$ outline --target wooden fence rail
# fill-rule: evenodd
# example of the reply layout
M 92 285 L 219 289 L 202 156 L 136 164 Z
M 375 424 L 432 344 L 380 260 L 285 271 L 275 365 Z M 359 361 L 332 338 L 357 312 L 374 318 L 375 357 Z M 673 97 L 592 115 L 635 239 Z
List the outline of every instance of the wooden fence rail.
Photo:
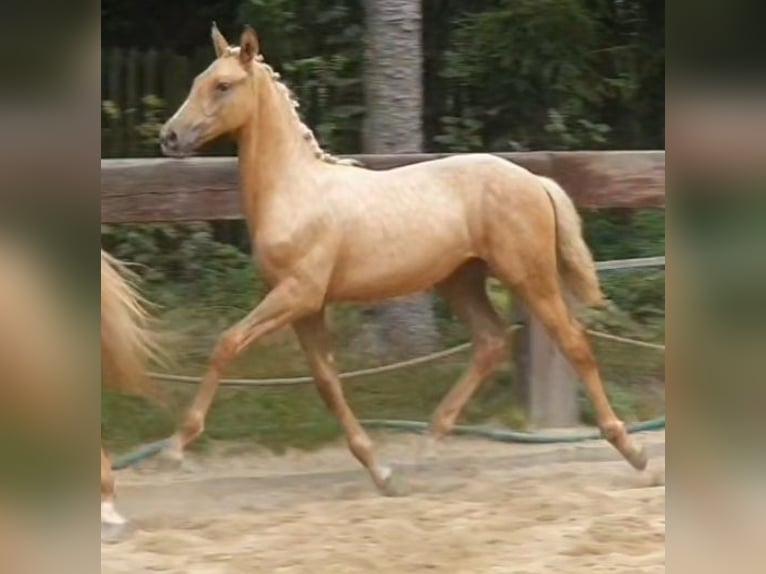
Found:
M 104 223 L 141 223 L 241 219 L 241 211 L 236 158 L 204 158 L 182 159 L 101 159 L 101 216 Z M 536 173 L 555 178 L 572 197 L 579 208 L 592 209 L 618 207 L 622 208 L 665 207 L 664 151 L 595 151 L 591 152 L 537 152 L 497 153 L 500 157 L 518 163 Z M 442 157 L 450 154 L 401 154 L 397 155 L 350 155 L 372 169 L 387 169 Z

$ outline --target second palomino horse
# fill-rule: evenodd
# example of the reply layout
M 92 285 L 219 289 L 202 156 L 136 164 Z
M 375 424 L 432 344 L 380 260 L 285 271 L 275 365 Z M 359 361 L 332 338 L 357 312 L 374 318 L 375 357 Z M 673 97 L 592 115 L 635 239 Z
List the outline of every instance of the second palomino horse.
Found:
M 157 391 L 147 374 L 147 368 L 151 360 L 165 355 L 160 348 L 157 336 L 149 327 L 149 317 L 144 300 L 131 282 L 132 275 L 123 263 L 102 250 L 101 255 L 101 348 L 102 378 L 105 385 L 139 396 L 158 398 Z M 101 446 L 101 540 L 117 539 L 126 531 L 127 520 L 115 509 L 115 481 L 108 456 Z
M 487 298 L 486 278 L 496 276 L 529 306 L 575 367 L 596 410 L 598 424 L 606 439 L 638 470 L 648 464 L 644 449 L 637 447 L 608 402 L 587 336 L 568 308 L 561 293 L 564 286 L 586 305 L 599 305 L 604 302 L 591 254 L 582 237 L 579 215 L 565 192 L 553 181 L 488 153 L 457 156 L 379 172 L 348 164 L 322 151 L 310 130 L 300 120 L 290 92 L 260 54 L 256 34 L 248 26 L 242 34 L 239 47 L 231 47 L 214 24 L 212 38 L 217 58 L 195 79 L 187 99 L 161 130 L 161 146 L 166 155 L 182 158 L 215 138 L 229 134 L 237 140 L 243 204 L 258 259 L 272 289 L 256 308 L 219 338 L 197 396 L 175 436 L 176 455 L 201 432 L 224 368 L 249 345 L 284 325 L 293 327 L 308 358 L 320 394 L 342 425 L 352 454 L 364 465 L 381 493 L 392 492 L 392 471 L 378 460 L 371 441 L 347 403 L 336 371 L 324 318 L 326 305 L 340 301 L 372 302 L 435 288 L 470 331 L 474 351 L 467 370 L 434 412 L 427 439 L 435 442 L 449 432 L 469 398 L 507 356 L 504 326 Z

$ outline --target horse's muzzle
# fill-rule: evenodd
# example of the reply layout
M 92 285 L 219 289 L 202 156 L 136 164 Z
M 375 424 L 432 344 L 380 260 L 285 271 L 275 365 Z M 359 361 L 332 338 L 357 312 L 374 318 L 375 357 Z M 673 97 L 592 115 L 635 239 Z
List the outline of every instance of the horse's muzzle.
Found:
M 188 138 L 180 136 L 177 131 L 170 127 L 166 124 L 161 130 L 159 136 L 160 147 L 164 155 L 172 157 L 186 157 L 193 154 L 194 149 L 193 142 L 197 137 Z

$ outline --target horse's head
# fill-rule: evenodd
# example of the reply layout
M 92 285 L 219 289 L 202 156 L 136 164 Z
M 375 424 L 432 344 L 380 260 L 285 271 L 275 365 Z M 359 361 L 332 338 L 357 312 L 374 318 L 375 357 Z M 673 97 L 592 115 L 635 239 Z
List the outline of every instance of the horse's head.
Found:
M 235 133 L 254 115 L 257 102 L 254 94 L 259 66 L 253 66 L 253 60 L 258 54 L 258 41 L 254 31 L 248 26 L 243 30 L 239 47 L 231 47 L 214 23 L 212 29 L 212 37 L 216 58 L 208 68 L 196 77 L 185 101 L 161 129 L 160 142 L 163 153 L 170 156 L 179 157 L 187 156 L 206 143 L 222 135 Z

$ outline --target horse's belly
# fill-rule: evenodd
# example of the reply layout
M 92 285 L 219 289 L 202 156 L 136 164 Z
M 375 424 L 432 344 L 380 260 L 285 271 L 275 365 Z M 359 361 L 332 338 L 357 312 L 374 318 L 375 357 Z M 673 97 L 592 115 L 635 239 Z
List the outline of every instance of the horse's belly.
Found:
M 428 290 L 451 274 L 458 266 L 472 255 L 464 246 L 436 251 L 424 245 L 402 245 L 400 249 L 394 249 L 390 246 L 384 246 L 363 256 L 353 257 L 339 261 L 329 287 L 328 296 L 331 300 L 366 301 L 385 299 Z

